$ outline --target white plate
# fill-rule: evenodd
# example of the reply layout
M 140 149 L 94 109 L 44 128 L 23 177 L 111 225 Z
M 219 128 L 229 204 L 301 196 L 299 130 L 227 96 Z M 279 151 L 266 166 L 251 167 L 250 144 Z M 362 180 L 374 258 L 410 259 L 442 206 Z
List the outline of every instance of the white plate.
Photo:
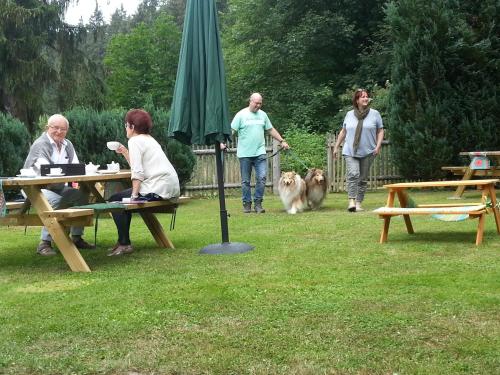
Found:
M 61 174 L 47 174 L 44 176 L 51 177 L 57 177 L 66 175 L 63 173 L 59 173 Z
M 103 170 L 98 170 L 97 172 L 101 174 L 115 174 L 119 172 L 119 171 Z
M 25 175 L 17 174 L 16 177 L 27 178 L 34 178 L 38 176 L 36 175 Z

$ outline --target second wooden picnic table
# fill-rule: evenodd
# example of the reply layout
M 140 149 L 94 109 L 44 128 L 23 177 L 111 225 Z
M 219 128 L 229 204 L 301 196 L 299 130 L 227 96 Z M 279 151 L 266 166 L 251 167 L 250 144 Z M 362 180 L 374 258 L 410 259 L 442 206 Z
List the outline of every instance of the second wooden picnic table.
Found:
M 471 159 L 471 164 L 464 166 L 455 166 L 451 167 L 447 166 L 442 167 L 442 170 L 449 171 L 458 176 L 462 176 L 462 181 L 470 180 L 476 177 L 486 177 L 493 178 L 500 177 L 500 151 L 474 151 L 472 152 L 460 152 L 459 155 L 464 156 L 469 156 Z M 461 199 L 462 196 L 467 185 L 458 185 L 451 199 Z

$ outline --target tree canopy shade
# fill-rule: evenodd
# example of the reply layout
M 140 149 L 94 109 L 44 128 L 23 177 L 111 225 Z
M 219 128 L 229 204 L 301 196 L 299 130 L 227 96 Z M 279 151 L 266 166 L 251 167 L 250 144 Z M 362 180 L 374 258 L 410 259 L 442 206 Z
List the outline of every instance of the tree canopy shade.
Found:
M 353 2 L 324 0 L 306 1 L 284 0 L 231 0 L 229 4 L 229 11 L 225 16 L 224 42 L 227 47 L 225 51 L 228 64 L 228 77 L 232 111 L 237 111 L 253 91 L 260 91 L 264 96 L 265 108 L 278 128 L 297 127 L 306 127 L 319 131 L 330 130 L 332 118 L 339 106 L 338 96 L 346 89 L 359 66 L 358 54 L 371 42 L 370 38 L 378 29 L 383 20 L 382 0 L 357 1 Z M 369 82 L 374 77 L 363 77 Z M 381 82 L 385 81 L 389 77 L 382 77 Z
M 85 39 L 86 31 L 83 25 L 78 27 L 69 26 L 63 22 L 64 12 L 68 4 L 77 0 L 38 0 L 8 1 L 2 0 L 0 6 L 0 110 L 11 114 L 25 123 L 31 136 L 33 136 L 38 118 L 44 113 L 60 112 L 76 104 L 91 104 L 98 108 L 102 106 L 104 89 L 102 77 L 94 74 L 98 70 L 91 60 L 77 46 Z M 91 90 L 93 95 L 87 95 Z
M 140 24 L 127 34 L 119 34 L 113 37 L 108 46 L 104 62 L 108 72 L 107 83 L 109 90 L 109 97 L 112 106 L 121 106 L 127 108 L 137 108 L 142 107 L 151 100 L 156 107 L 166 107 L 170 104 L 175 83 L 176 70 L 181 36 L 179 30 L 172 17 L 163 13 L 155 19 L 152 25 Z
M 500 149 L 500 133 L 497 128 L 500 115 L 498 91 L 500 51 L 499 45 L 498 6 L 496 0 L 472 1 L 439 0 L 432 2 L 421 0 L 401 0 L 389 4 L 387 8 L 387 18 L 393 37 L 392 87 L 390 91 L 390 105 L 389 118 L 391 139 L 395 158 L 403 175 L 415 178 L 435 178 L 441 176 L 440 167 L 457 161 L 459 151 Z
M 55 68 L 48 59 L 49 49 L 54 48 L 61 34 L 69 35 L 70 31 L 61 21 L 61 17 L 64 7 L 68 4 L 69 0 L 54 1 L 50 2 L 33 0 L 19 1 L 4 1 L 0 2 L 0 98 L 1 110 L 11 114 L 32 127 L 42 110 L 42 95 L 45 85 L 55 78 Z

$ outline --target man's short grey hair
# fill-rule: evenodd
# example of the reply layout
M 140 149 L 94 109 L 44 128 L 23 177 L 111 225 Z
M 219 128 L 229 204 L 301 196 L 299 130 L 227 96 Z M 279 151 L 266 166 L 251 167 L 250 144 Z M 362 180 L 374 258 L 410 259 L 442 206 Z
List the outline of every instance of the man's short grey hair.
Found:
M 261 98 L 262 99 L 263 97 L 261 96 L 263 95 L 257 92 L 255 92 L 251 94 L 248 100 L 249 102 L 256 98 L 257 96 Z
M 69 127 L 69 122 L 67 119 L 67 118 L 60 114 L 55 114 L 51 116 L 50 116 L 47 122 L 47 125 L 50 126 L 57 122 L 64 121 L 67 127 Z

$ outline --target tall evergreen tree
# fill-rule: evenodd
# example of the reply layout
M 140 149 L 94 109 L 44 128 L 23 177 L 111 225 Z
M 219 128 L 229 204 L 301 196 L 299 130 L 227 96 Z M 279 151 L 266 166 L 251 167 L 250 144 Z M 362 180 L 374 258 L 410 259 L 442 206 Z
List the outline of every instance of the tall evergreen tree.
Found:
M 175 80 L 181 37 L 181 33 L 171 16 L 161 13 L 152 25 L 140 24 L 128 34 L 115 35 L 109 43 L 104 62 L 108 71 L 107 82 L 109 90 L 109 100 L 112 105 L 128 108 L 141 107 L 151 101 L 155 107 L 169 107 L 171 102 Z
M 481 149 L 499 149 L 500 133 L 496 129 L 500 117 L 498 91 L 499 72 L 498 13 L 498 0 L 473 1 L 439 0 L 432 2 L 421 0 L 398 0 L 390 3 L 387 8 L 387 18 L 393 40 L 392 85 L 390 93 L 390 106 L 389 119 L 391 139 L 394 145 L 393 150 L 401 172 L 406 177 L 431 179 L 441 177 L 440 167 L 457 161 L 459 151 Z
M 25 123 L 28 127 L 30 134 L 34 134 L 35 125 L 39 116 L 43 112 L 44 96 L 45 90 L 48 84 L 58 79 L 57 69 L 55 57 L 71 51 L 81 30 L 66 25 L 63 21 L 64 11 L 71 0 L 56 0 L 52 1 L 32 0 L 22 1 L 0 1 L 0 111 L 11 114 Z

